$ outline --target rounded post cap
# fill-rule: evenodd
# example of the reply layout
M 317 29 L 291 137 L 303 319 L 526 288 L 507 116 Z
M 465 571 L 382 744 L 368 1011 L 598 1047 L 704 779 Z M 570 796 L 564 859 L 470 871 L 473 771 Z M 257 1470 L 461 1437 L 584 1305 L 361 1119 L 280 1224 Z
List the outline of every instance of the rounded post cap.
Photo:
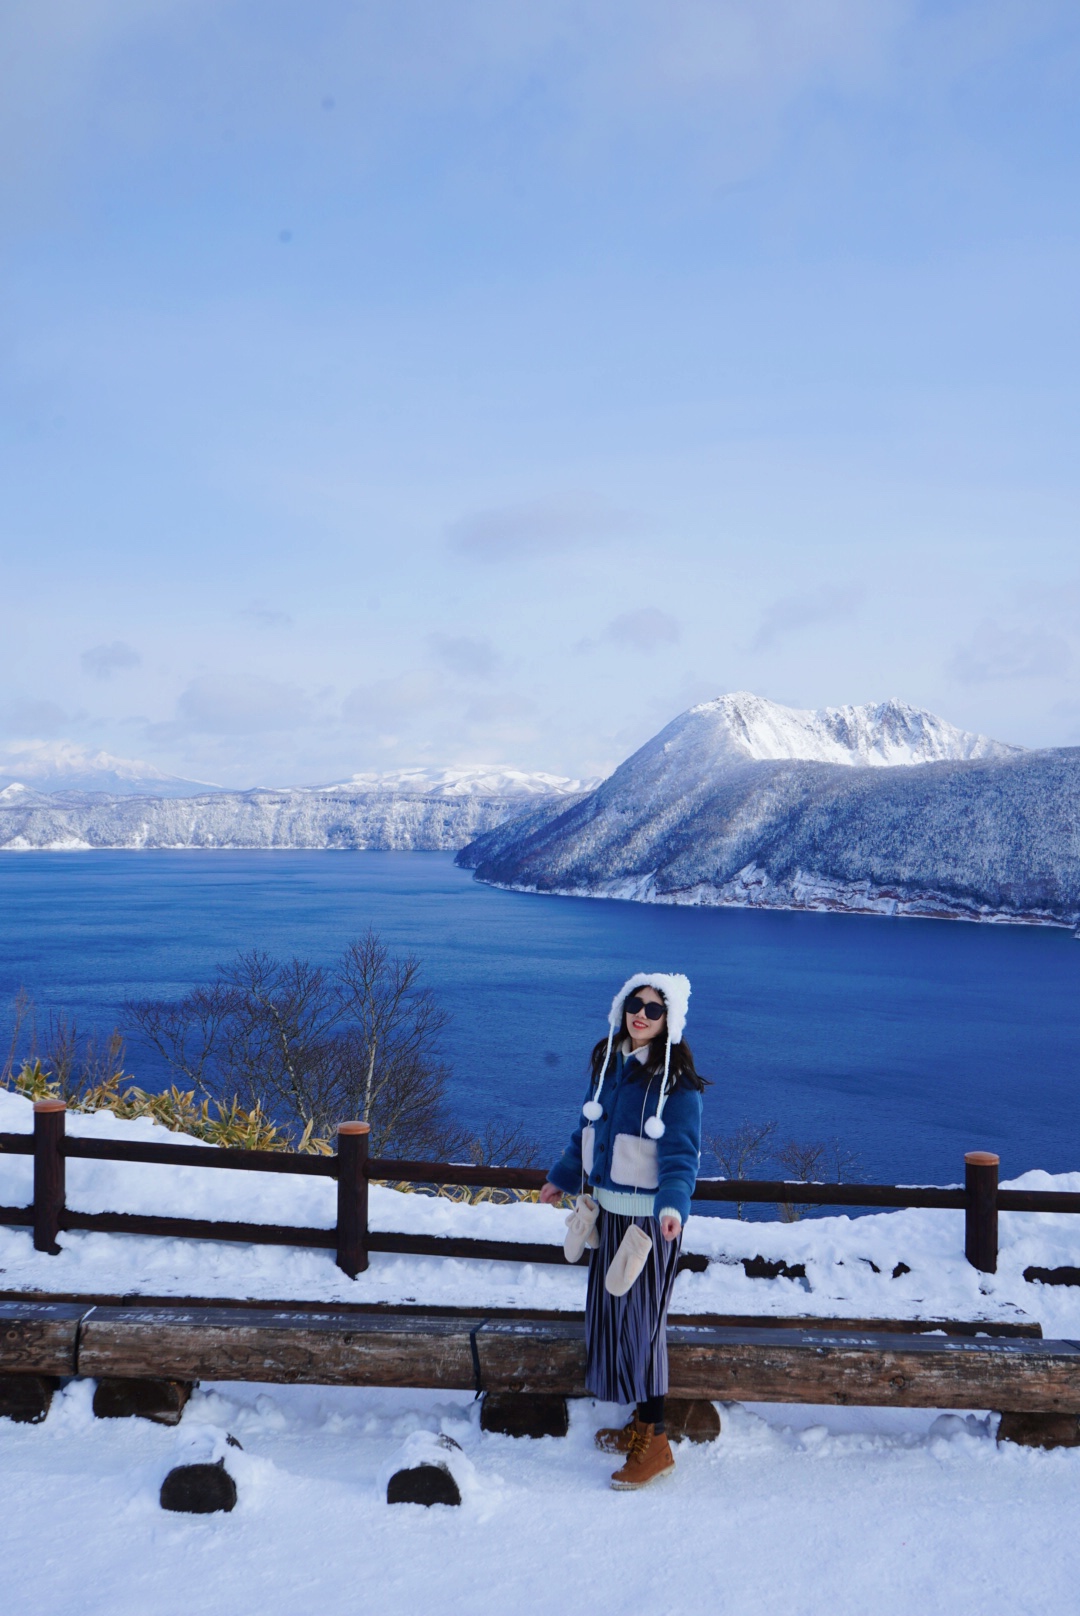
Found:
M 355 1121 L 340 1122 L 337 1130 L 339 1135 L 365 1135 L 370 1133 L 370 1126 L 367 1122 Z
M 60 1099 L 49 1098 L 33 1101 L 33 1109 L 35 1114 L 54 1114 L 66 1111 L 66 1102 Z
M 972 1151 L 965 1153 L 965 1163 L 977 1166 L 998 1166 L 1001 1158 L 995 1153 L 983 1151 Z

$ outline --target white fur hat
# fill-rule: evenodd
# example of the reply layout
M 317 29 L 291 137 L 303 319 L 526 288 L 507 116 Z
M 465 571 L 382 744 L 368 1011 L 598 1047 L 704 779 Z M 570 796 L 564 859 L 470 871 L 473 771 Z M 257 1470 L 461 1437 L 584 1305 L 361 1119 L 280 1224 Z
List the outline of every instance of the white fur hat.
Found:
M 609 1015 L 609 1034 L 606 1055 L 597 1086 L 592 1098 L 582 1108 L 588 1122 L 598 1121 L 603 1112 L 599 1101 L 616 1033 L 620 1030 L 623 1004 L 636 988 L 650 986 L 660 993 L 665 1001 L 667 1016 L 667 1032 L 663 1079 L 656 1114 L 645 1122 L 645 1132 L 650 1138 L 659 1139 L 664 1133 L 662 1114 L 666 1100 L 671 1046 L 681 1041 L 686 1023 L 691 986 L 688 978 L 681 973 L 639 972 L 629 977 L 613 998 Z

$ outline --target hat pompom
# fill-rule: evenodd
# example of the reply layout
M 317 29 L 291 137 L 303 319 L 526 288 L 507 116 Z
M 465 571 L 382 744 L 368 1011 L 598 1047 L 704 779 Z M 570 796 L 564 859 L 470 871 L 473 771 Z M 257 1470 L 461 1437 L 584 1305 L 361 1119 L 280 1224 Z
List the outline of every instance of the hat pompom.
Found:
M 644 1127 L 644 1131 L 651 1139 L 656 1140 L 660 1139 L 665 1133 L 665 1125 L 661 1119 L 657 1116 L 652 1116 L 646 1120 Z
M 602 1107 L 598 1101 L 594 1100 L 589 1100 L 583 1106 L 583 1115 L 590 1122 L 596 1122 L 602 1117 L 603 1113 Z

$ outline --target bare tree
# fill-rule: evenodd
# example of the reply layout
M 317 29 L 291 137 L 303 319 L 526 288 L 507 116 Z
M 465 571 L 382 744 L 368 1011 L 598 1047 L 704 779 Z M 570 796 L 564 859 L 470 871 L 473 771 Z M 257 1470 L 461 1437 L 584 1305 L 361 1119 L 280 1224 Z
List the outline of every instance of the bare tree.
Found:
M 24 1033 L 28 1023 L 31 1030 L 31 1039 L 33 1039 L 34 1005 L 26 989 L 20 986 L 12 1006 L 11 1030 L 8 1051 L 3 1068 L 0 1072 L 0 1086 L 9 1087 L 17 1066 L 22 1067 L 25 1057 L 22 1052 L 24 1047 Z
M 81 1034 L 75 1021 L 62 1013 L 49 1013 L 43 1030 L 39 1030 L 34 1002 L 23 989 L 15 998 L 8 1052 L 0 1076 L 0 1086 L 31 1082 L 47 1089 L 69 1104 L 76 1104 L 88 1091 L 122 1076 L 125 1047 L 121 1033 L 115 1028 L 102 1042 L 96 1033 Z
M 463 1135 L 449 1113 L 446 1097 L 449 1070 L 433 1052 L 423 1051 L 410 1060 L 401 1059 L 388 1063 L 375 1087 L 367 1119 L 371 1130 L 369 1147 L 374 1155 L 392 1155 L 408 1159 L 451 1160 L 463 1147 Z M 362 1104 L 355 1104 L 353 1098 L 365 1081 L 370 1052 L 361 1037 L 343 1063 L 342 1103 L 338 1115 L 352 1117 L 362 1111 Z
M 332 972 L 298 959 L 281 962 L 259 950 L 244 953 L 222 970 L 219 982 L 226 991 L 229 1007 L 218 1036 L 221 1065 L 232 1087 L 251 1105 L 257 1104 L 271 1116 L 287 1115 L 322 1133 L 342 1119 L 337 1093 L 341 1057 L 339 1029 L 342 1018 L 341 996 Z
M 776 1151 L 776 1158 L 787 1180 L 795 1183 L 830 1182 L 840 1183 L 855 1177 L 858 1164 L 857 1154 L 847 1149 L 837 1137 L 822 1141 L 786 1141 Z M 783 1202 L 777 1206 L 781 1217 L 786 1222 L 798 1221 L 810 1208 L 810 1203 Z M 835 1176 L 827 1180 L 825 1175 L 831 1172 Z
M 464 1155 L 469 1162 L 478 1166 L 506 1166 L 531 1167 L 540 1153 L 540 1145 L 528 1136 L 521 1124 L 489 1122 L 480 1134 L 470 1136 L 465 1140 Z M 474 1188 L 443 1188 L 440 1193 L 475 1204 L 486 1202 L 499 1204 L 538 1199 L 539 1191 L 488 1185 Z
M 773 1164 L 783 1178 L 791 1183 L 840 1182 L 858 1178 L 858 1157 L 837 1138 L 815 1141 L 787 1140 L 775 1145 L 776 1121 L 744 1121 L 730 1133 L 706 1136 L 702 1143 L 715 1159 L 724 1177 L 735 1181 L 763 1175 L 760 1169 L 767 1163 Z M 778 1203 L 777 1210 L 784 1221 L 797 1221 L 810 1209 L 810 1205 L 788 1201 Z M 737 1216 L 743 1217 L 744 1203 L 736 1203 Z
M 705 1136 L 703 1143 L 706 1149 L 715 1159 L 724 1178 L 737 1181 L 751 1177 L 755 1167 L 768 1159 L 771 1142 L 777 1127 L 776 1121 L 744 1121 L 730 1133 Z M 737 1218 L 743 1218 L 744 1202 L 736 1202 Z
M 480 1134 L 471 1136 L 467 1139 L 465 1148 L 468 1160 L 476 1165 L 531 1167 L 540 1155 L 540 1145 L 527 1134 L 521 1124 L 489 1122 Z
M 125 1046 L 122 1034 L 115 1028 L 101 1044 L 94 1033 L 80 1036 L 76 1022 L 61 1014 L 50 1015 L 42 1041 L 40 1058 L 43 1066 L 50 1070 L 61 1099 L 72 1105 L 88 1090 L 122 1073 Z
M 858 1152 L 850 1149 L 836 1136 L 827 1141 L 826 1164 L 834 1176 L 833 1181 L 837 1183 L 859 1181 L 862 1170 L 861 1158 Z
M 145 1040 L 176 1075 L 205 1097 L 215 1097 L 221 1089 L 218 1061 L 222 1029 L 234 1007 L 233 994 L 225 983 L 220 982 L 198 988 L 178 1000 L 147 1000 L 128 1003 L 124 1009 Z
M 372 1125 L 379 1114 L 394 1115 L 394 1131 L 421 1126 L 422 1106 L 411 1108 L 409 1096 L 415 1091 L 418 1101 L 423 1088 L 422 1075 L 433 1076 L 438 1065 L 433 1055 L 449 1020 L 429 989 L 419 985 L 420 963 L 415 957 L 394 958 L 372 929 L 346 949 L 337 971 L 342 1012 L 353 1028 L 352 1058 L 343 1072 L 340 1100 L 347 1103 L 349 1113 Z
M 449 1073 L 438 1051 L 448 1017 L 421 981 L 418 960 L 393 956 L 372 930 L 349 946 L 333 968 L 298 959 L 280 960 L 258 950 L 245 951 L 219 970 L 217 980 L 173 1002 L 145 1001 L 127 1007 L 141 1033 L 172 1070 L 203 1093 L 226 1102 L 235 1094 L 285 1125 L 326 1135 L 344 1118 L 368 1121 L 373 1154 L 446 1156 L 461 1137 L 448 1116 L 445 1093 Z

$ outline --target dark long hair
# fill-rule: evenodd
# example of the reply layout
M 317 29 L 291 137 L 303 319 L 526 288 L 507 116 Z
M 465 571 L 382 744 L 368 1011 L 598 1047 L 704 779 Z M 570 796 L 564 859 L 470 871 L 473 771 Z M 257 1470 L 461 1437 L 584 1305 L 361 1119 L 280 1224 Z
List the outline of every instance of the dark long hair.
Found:
M 683 1039 L 671 1045 L 669 1073 L 668 1093 L 681 1086 L 702 1091 L 708 1082 L 696 1069 L 692 1052 L 687 1041 Z M 645 1061 L 639 1063 L 642 1075 L 651 1078 L 663 1072 L 666 1029 L 650 1040 Z M 592 1081 L 594 1085 L 599 1080 L 608 1046 L 607 1037 L 598 1041 L 592 1050 L 590 1060 Z M 626 1004 L 625 999 L 620 1009 L 618 1028 L 612 1043 L 613 1058 L 625 1035 Z M 639 986 L 653 986 L 645 980 L 628 993 L 627 997 L 633 996 Z M 665 1005 L 666 1014 L 667 1001 L 661 990 L 654 988 Z

